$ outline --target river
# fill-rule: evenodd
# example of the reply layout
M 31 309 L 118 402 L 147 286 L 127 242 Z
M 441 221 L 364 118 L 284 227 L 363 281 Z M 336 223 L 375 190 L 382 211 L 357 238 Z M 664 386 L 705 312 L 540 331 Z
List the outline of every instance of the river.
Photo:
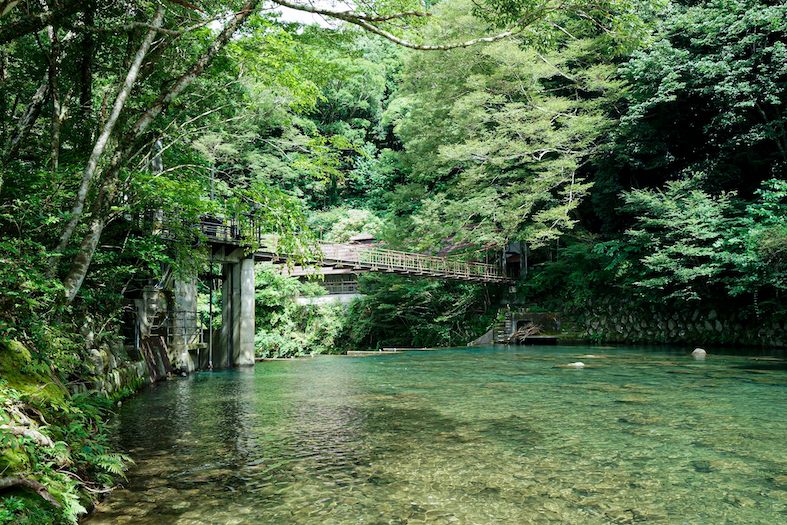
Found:
M 258 363 L 254 368 L 197 374 L 148 387 L 124 404 L 114 422 L 119 445 L 137 461 L 125 481 L 88 521 L 90 525 L 127 523 L 147 525 L 268 524 L 573 524 L 787 524 L 787 362 L 776 358 L 711 353 L 703 362 L 689 357 L 690 348 L 554 347 L 495 347 L 418 352 L 355 358 L 338 356 Z M 559 368 L 581 360 L 585 368 Z

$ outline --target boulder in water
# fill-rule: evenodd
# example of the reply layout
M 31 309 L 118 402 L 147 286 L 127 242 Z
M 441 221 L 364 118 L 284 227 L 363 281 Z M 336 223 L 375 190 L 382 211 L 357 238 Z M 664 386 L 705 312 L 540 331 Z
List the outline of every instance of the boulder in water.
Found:
M 585 367 L 585 364 L 581 362 L 573 362 L 575 363 L 571 363 L 562 365 L 557 365 L 553 368 L 567 368 L 580 369 Z
M 700 348 L 695 348 L 693 352 L 690 354 L 697 360 L 702 360 L 706 358 L 707 353 L 704 349 Z

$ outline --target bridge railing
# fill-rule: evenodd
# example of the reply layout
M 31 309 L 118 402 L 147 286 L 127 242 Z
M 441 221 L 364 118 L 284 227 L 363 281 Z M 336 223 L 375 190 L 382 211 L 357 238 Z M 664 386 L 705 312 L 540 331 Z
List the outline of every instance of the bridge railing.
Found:
M 237 220 L 224 218 L 220 219 L 208 218 L 203 218 L 199 225 L 200 230 L 209 240 L 218 240 L 228 242 L 239 242 L 242 238 L 242 234 L 239 222 Z
M 189 345 L 197 343 L 204 343 L 202 325 L 200 313 L 196 311 L 174 311 L 169 314 L 166 319 L 166 331 L 165 335 L 168 343 L 181 343 L 185 345 Z
M 358 281 L 338 281 L 334 282 L 326 281 L 321 283 L 320 283 L 328 292 L 330 294 L 353 294 L 358 293 Z
M 493 265 L 462 260 L 457 258 L 431 256 L 377 248 L 358 251 L 359 262 L 387 268 L 394 270 L 409 271 L 439 276 L 443 275 L 447 277 L 457 277 L 469 279 L 480 278 L 487 279 L 504 278 L 499 268 Z
M 506 279 L 500 268 L 494 265 L 462 260 L 457 258 L 431 256 L 362 245 L 354 246 L 346 245 L 322 245 L 321 249 L 325 260 L 330 260 L 342 263 L 357 263 L 385 270 L 399 271 L 426 275 L 489 280 Z
M 381 248 L 360 244 L 321 244 L 319 250 L 322 254 L 322 261 L 312 261 L 316 263 L 331 261 L 340 264 L 360 264 L 387 270 L 434 276 L 472 280 L 497 281 L 507 280 L 501 269 L 496 265 L 467 261 L 458 258 L 431 256 Z M 276 236 L 264 235 L 254 222 L 244 228 L 237 220 L 224 218 L 214 220 L 204 219 L 200 225 L 202 233 L 211 239 L 237 244 L 243 239 L 255 239 L 261 246 L 261 251 L 270 251 L 280 257 L 287 258 L 288 254 L 278 254 Z

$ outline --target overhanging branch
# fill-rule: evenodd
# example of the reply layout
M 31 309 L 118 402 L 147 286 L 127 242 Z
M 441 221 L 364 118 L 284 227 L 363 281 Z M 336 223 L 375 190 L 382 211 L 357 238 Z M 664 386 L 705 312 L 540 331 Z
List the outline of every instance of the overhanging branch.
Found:
M 5 44 L 25 35 L 37 32 L 54 23 L 62 26 L 66 18 L 83 9 L 84 9 L 85 0 L 64 0 L 58 8 L 38 13 L 23 16 L 14 22 L 0 28 L 0 45 Z
M 430 45 L 418 44 L 399 37 L 390 32 L 375 25 L 380 22 L 410 17 L 421 17 L 432 16 L 427 12 L 406 11 L 384 16 L 370 16 L 350 10 L 346 11 L 340 11 L 318 8 L 313 6 L 296 3 L 289 0 L 271 0 L 275 4 L 297 10 L 321 15 L 341 20 L 355 25 L 404 47 L 420 50 L 447 50 L 472 46 L 482 43 L 491 43 L 511 37 L 521 33 L 529 26 L 553 12 L 566 11 L 580 11 L 591 8 L 598 8 L 599 4 L 594 2 L 587 5 L 573 6 L 567 1 L 560 2 L 555 5 L 545 4 L 538 8 L 531 11 L 508 25 L 504 30 L 497 34 L 485 37 L 481 37 L 464 41 L 438 45 Z
M 133 22 L 126 24 L 108 27 L 98 27 L 79 24 L 70 25 L 65 23 L 61 26 L 76 32 L 85 33 L 117 33 L 130 32 L 139 29 L 145 29 L 172 36 L 180 36 L 206 26 L 216 21 L 220 20 L 225 17 L 217 15 L 216 16 L 205 19 L 197 23 L 182 29 L 169 29 L 161 27 L 157 27 L 152 24 L 144 22 Z
M 36 481 L 27 478 L 19 477 L 5 477 L 0 479 L 0 491 L 19 486 L 31 489 L 37 493 L 41 497 L 56 507 L 62 508 L 62 506 L 51 494 L 44 485 Z

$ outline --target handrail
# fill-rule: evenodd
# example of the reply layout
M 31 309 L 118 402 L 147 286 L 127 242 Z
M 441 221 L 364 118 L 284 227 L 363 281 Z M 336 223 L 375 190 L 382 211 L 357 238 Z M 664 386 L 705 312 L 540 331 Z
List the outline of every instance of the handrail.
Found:
M 333 244 L 322 244 L 321 248 L 323 255 L 323 261 L 328 260 L 338 262 L 357 263 L 394 271 L 412 272 L 425 275 L 470 279 L 480 278 L 485 280 L 492 279 L 506 279 L 499 268 L 494 265 L 464 260 L 452 257 L 440 257 L 374 247 Z
M 443 277 L 452 279 L 506 282 L 510 280 L 497 265 L 468 261 L 453 257 L 441 257 L 381 248 L 373 246 L 335 243 L 318 245 L 323 259 L 311 262 L 321 264 L 347 264 L 364 270 L 401 272 L 426 276 Z M 290 254 L 279 254 L 275 248 L 271 248 L 270 237 L 263 235 L 261 229 L 252 224 L 250 232 L 234 219 L 205 219 L 200 224 L 200 231 L 210 239 L 239 245 L 243 239 L 253 238 L 260 246 L 269 246 L 258 250 L 259 253 L 265 253 L 280 259 L 288 259 Z

